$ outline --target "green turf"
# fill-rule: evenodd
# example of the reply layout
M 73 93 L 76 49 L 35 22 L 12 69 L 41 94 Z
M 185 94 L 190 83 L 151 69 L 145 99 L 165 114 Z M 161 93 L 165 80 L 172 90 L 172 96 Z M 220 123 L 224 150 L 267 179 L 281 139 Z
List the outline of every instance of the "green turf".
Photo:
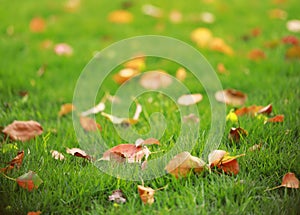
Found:
M 107 21 L 108 12 L 121 8 L 125 1 L 92 1 L 82 0 L 80 9 L 75 12 L 66 12 L 63 5 L 66 1 L 32 1 L 0 0 L 0 86 L 1 126 L 6 126 L 14 120 L 34 120 L 40 122 L 44 129 L 44 134 L 26 143 L 16 142 L 17 149 L 26 151 L 22 167 L 7 174 L 15 178 L 31 170 L 37 172 L 44 182 L 37 190 L 29 192 L 21 188 L 14 182 L 0 175 L 0 214 L 26 214 L 30 211 L 42 211 L 42 214 L 249 214 L 300 214 L 300 190 L 283 188 L 265 192 L 267 188 L 279 185 L 284 174 L 293 171 L 300 178 L 299 115 L 299 86 L 300 60 L 285 60 L 285 53 L 289 45 L 280 44 L 274 48 L 265 48 L 264 43 L 279 40 L 284 36 L 293 35 L 299 37 L 299 33 L 291 33 L 286 28 L 286 21 L 292 19 L 299 19 L 299 3 L 295 0 L 285 1 L 281 3 L 271 0 L 264 1 L 216 0 L 211 3 L 207 1 L 151 1 L 151 3 L 162 8 L 165 16 L 158 19 L 142 14 L 141 7 L 146 1 L 130 1 L 132 6 L 128 10 L 134 14 L 134 21 L 130 24 L 112 24 Z M 235 88 L 248 93 L 247 105 L 262 105 L 273 104 L 273 114 L 285 114 L 284 123 L 266 124 L 254 118 L 244 117 L 240 119 L 240 125 L 250 133 L 239 145 L 229 143 L 227 136 L 230 127 L 238 125 L 227 122 L 223 139 L 219 148 L 235 154 L 247 153 L 245 157 L 239 158 L 240 170 L 237 176 L 204 173 L 177 180 L 169 174 L 146 182 L 145 185 L 156 189 L 168 185 L 167 189 L 157 191 L 153 205 L 143 205 L 137 191 L 137 186 L 142 182 L 134 182 L 118 179 L 101 172 L 92 163 L 65 153 L 66 147 L 80 147 L 73 128 L 71 114 L 58 119 L 58 112 L 62 104 L 72 102 L 74 88 L 77 80 L 84 67 L 92 57 L 94 52 L 122 39 L 144 34 L 155 34 L 169 36 L 182 40 L 200 50 L 215 69 L 221 61 L 231 73 L 227 75 L 217 74 L 224 88 Z M 138 101 L 144 106 L 140 121 L 134 128 L 142 134 L 149 130 L 148 118 L 154 111 L 162 111 L 170 124 L 161 140 L 161 146 L 152 146 L 153 151 L 166 150 L 173 145 L 179 132 L 178 113 L 174 103 L 157 93 L 152 104 L 147 103 L 147 95 Z M 197 48 L 190 38 L 190 32 L 198 27 L 210 28 L 214 35 L 222 38 L 235 50 L 235 56 L 229 56 L 210 50 Z M 200 136 L 191 154 L 200 157 L 210 124 L 210 115 L 209 102 L 204 90 L 189 72 L 184 84 L 193 92 L 204 93 L 204 99 L 198 106 L 201 119 Z M 178 9 L 187 17 L 207 11 L 215 14 L 216 22 L 207 24 L 187 19 L 178 24 L 171 23 L 167 16 L 172 9 Z M 70 44 L 74 50 L 73 57 L 56 56 L 52 48 L 48 50 L 42 49 L 40 43 L 47 39 L 52 40 L 54 44 L 62 42 Z M 96 118 L 103 127 L 102 135 L 110 147 L 122 143 L 121 137 L 116 136 L 112 125 L 99 114 Z M 148 57 L 145 70 L 162 69 L 173 75 L 178 67 L 175 63 Z M 29 23 L 32 18 L 38 16 L 43 17 L 47 23 L 46 31 L 42 33 L 33 33 L 29 31 Z M 107 199 L 114 189 L 122 189 L 128 201 L 125 205 L 116 206 Z M 4 153 L 2 149 L 10 142 L 2 138 L 0 153 L 1 168 L 15 156 L 18 150 L 10 150 Z M 267 59 L 256 62 L 247 59 L 247 53 L 254 48 L 260 48 L 265 52 Z M 107 90 L 113 95 L 119 86 L 109 76 L 99 94 L 99 99 Z M 267 11 L 279 7 L 287 12 L 287 20 L 270 19 Z M 49 153 L 53 149 L 64 153 L 66 160 L 61 162 L 53 159 Z M 244 35 L 250 35 L 252 28 L 261 28 L 262 34 L 247 41 L 242 39 Z M 246 152 L 249 147 L 262 142 L 262 150 L 255 152 Z M 46 65 L 45 75 L 37 77 L 37 71 L 42 65 Z M 19 95 L 20 91 L 28 91 L 28 98 L 25 102 Z M 13 28 L 13 34 L 6 33 L 9 28 Z M 162 154 L 150 155 L 150 159 Z

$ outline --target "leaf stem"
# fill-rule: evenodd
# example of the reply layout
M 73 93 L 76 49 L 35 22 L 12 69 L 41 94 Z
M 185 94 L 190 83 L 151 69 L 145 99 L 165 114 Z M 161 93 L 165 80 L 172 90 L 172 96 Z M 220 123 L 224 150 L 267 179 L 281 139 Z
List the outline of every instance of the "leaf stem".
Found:
M 16 181 L 16 179 L 12 178 L 1 172 L 3 176 L 10 180 Z
M 266 189 L 265 192 L 268 191 L 274 190 L 279 188 L 284 186 L 282 185 L 281 185 L 271 188 Z

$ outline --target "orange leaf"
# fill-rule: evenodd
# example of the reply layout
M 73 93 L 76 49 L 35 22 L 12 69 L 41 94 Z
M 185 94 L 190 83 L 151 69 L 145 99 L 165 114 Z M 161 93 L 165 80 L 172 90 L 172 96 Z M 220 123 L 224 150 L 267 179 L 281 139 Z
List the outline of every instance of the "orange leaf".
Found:
M 141 56 L 139 57 L 137 57 L 131 60 L 126 62 L 125 64 L 124 62 L 124 67 L 133 69 L 139 71 L 144 69 L 145 67 L 145 57 Z
M 30 172 L 23 174 L 25 175 L 19 176 L 16 180 L 17 184 L 21 187 L 28 190 L 28 191 L 32 191 L 33 189 L 37 189 L 43 182 L 38 175 L 34 172 L 32 171 L 28 171 Z
M 244 137 L 248 135 L 248 132 L 244 129 L 240 127 L 238 128 L 231 128 L 229 133 L 228 136 L 229 140 L 235 142 L 239 142 L 241 137 Z
M 243 105 L 247 99 L 247 95 L 244 93 L 240 91 L 238 91 L 234 89 L 227 89 L 225 90 L 216 92 L 215 95 L 216 100 L 220 102 L 222 102 L 226 104 L 236 106 Z
M 256 114 L 270 114 L 272 111 L 272 105 L 270 104 L 264 107 L 262 106 L 251 105 L 253 106 L 240 108 L 236 110 L 235 109 L 235 114 L 239 116 L 241 116 L 247 114 L 251 114 L 253 116 Z
M 211 50 L 212 50 L 221 52 L 228 55 L 233 55 L 234 53 L 231 47 L 226 44 L 223 39 L 219 38 L 214 38 L 210 41 L 209 46 Z
M 94 119 L 88 117 L 80 116 L 80 123 L 82 127 L 85 131 L 95 131 L 99 130 L 100 131 L 102 130 L 101 126 L 97 123 L 96 122 Z
M 187 176 L 190 171 L 193 170 L 198 173 L 203 171 L 206 165 L 204 161 L 197 157 L 193 156 L 190 155 L 190 153 L 185 151 L 186 152 L 182 152 L 177 155 L 169 162 L 165 168 L 165 170 L 169 173 L 173 175 L 177 178 L 181 176 L 183 177 Z
M 28 212 L 27 215 L 39 215 L 43 212 L 39 211 L 35 211 L 37 212 Z
M 172 82 L 172 80 L 171 76 L 166 73 L 166 72 L 162 70 L 159 70 L 155 71 L 149 71 L 146 73 L 144 73 L 140 80 L 140 84 L 145 88 L 151 90 L 156 90 L 160 88 L 165 88 L 169 86 Z
M 37 17 L 33 18 L 30 22 L 30 25 L 29 25 L 31 32 L 37 33 L 44 32 L 45 30 L 45 20 L 43 18 L 39 17 Z
M 294 59 L 294 58 L 296 59 L 300 59 L 300 47 L 299 45 L 295 45 L 291 47 L 286 51 L 285 57 L 288 59 Z
M 145 187 L 141 185 L 138 185 L 138 191 L 141 199 L 144 204 L 148 204 L 150 205 L 154 203 L 154 198 L 155 190 L 153 190 L 153 189 L 149 187 Z
M 185 94 L 187 95 L 183 95 L 178 98 L 177 102 L 179 105 L 188 106 L 195 104 L 201 101 L 203 97 L 201 94 Z
M 73 104 L 69 103 L 65 104 L 63 104 L 60 109 L 59 114 L 58 112 L 59 117 L 63 116 L 73 111 L 74 109 L 75 111 L 75 106 Z
M 228 174 L 232 174 L 237 175 L 239 171 L 239 165 L 236 159 L 232 160 L 230 162 L 222 163 L 219 166 L 218 164 L 218 168 L 223 170 L 224 172 Z
M 186 70 L 184 68 L 180 67 L 176 72 L 176 78 L 180 81 L 184 81 L 186 77 Z
M 119 84 L 121 84 L 130 79 L 136 75 L 139 74 L 139 71 L 135 69 L 130 68 L 127 68 L 120 70 L 119 73 L 115 74 L 113 77 L 114 81 Z
M 6 172 L 9 170 L 13 169 L 15 166 L 19 169 L 21 167 L 24 156 L 24 151 L 21 151 L 16 154 L 18 155 L 7 164 L 10 164 L 6 167 L 1 169 L 0 171 L 5 173 Z
M 273 117 L 268 119 L 267 122 L 271 122 L 274 123 L 279 122 L 283 122 L 284 120 L 284 115 L 277 115 Z
M 264 52 L 262 50 L 258 49 L 255 49 L 251 50 L 248 54 L 248 58 L 251 60 L 261 60 L 266 58 L 266 56 Z
M 288 172 L 290 173 L 286 173 L 283 178 L 282 180 L 282 184 L 281 185 L 288 188 L 293 188 L 298 189 L 299 187 L 299 181 L 295 175 L 294 173 Z
M 90 160 L 92 159 L 90 155 L 89 155 L 84 151 L 78 148 L 70 148 L 72 149 L 67 148 L 66 151 L 67 153 L 72 155 L 75 156 L 80 157 L 85 159 Z
M 43 133 L 43 129 L 41 125 L 38 122 L 30 120 L 31 121 L 16 121 L 16 119 L 13 123 L 5 127 L 2 131 L 4 133 L 9 136 L 11 140 L 16 141 L 20 141 L 24 142 L 29 140 Z
M 59 56 L 69 56 L 73 55 L 73 49 L 69 44 L 63 43 L 58 43 L 60 44 L 56 44 L 54 47 L 54 52 Z
M 122 24 L 131 23 L 133 20 L 133 15 L 129 12 L 125 10 L 118 10 L 111 12 L 108 16 L 108 18 L 109 22 Z

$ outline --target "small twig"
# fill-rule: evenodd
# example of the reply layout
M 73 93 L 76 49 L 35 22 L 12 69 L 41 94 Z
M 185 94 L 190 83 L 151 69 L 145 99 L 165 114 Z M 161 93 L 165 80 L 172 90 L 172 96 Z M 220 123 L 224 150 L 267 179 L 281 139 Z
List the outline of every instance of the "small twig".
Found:
M 156 189 L 154 190 L 156 191 L 164 189 L 168 187 L 168 184 L 163 187 Z
M 10 177 L 1 172 L 3 176 L 10 180 L 16 181 L 16 179 Z
M 284 186 L 282 185 L 281 185 L 271 188 L 266 189 L 265 192 L 268 191 L 274 190 L 279 188 Z

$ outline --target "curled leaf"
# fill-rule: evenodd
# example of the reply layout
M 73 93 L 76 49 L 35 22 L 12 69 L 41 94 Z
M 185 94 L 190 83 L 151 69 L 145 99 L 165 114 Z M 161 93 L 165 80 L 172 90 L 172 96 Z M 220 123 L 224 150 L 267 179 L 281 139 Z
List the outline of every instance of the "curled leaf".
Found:
M 7 164 L 10 164 L 6 167 L 1 169 L 0 171 L 5 173 L 6 172 L 9 170 L 13 169 L 15 166 L 19 169 L 21 167 L 24 156 L 24 151 L 21 151 L 16 154 L 18 155 Z
M 70 103 L 66 103 L 68 104 L 64 104 L 62 105 L 58 114 L 59 117 L 63 116 L 75 110 L 76 109 L 74 105 Z
M 92 157 L 89 155 L 84 151 L 78 148 L 70 148 L 72 149 L 67 148 L 66 151 L 67 153 L 72 155 L 75 156 L 83 158 L 88 160 L 92 160 Z
M 228 133 L 228 138 L 229 140 L 237 143 L 238 142 L 239 142 L 241 137 L 244 137 L 248 135 L 248 132 L 244 129 L 240 127 L 238 128 L 231 128 L 229 134 Z
M 149 187 L 145 187 L 141 185 L 138 185 L 138 191 L 141 199 L 144 204 L 148 204 L 150 205 L 154 203 L 154 198 L 155 190 Z
M 247 95 L 244 93 L 240 91 L 233 89 L 227 89 L 225 90 L 216 92 L 215 95 L 216 100 L 220 102 L 222 102 L 229 105 L 238 106 L 242 105 L 246 102 L 247 98 Z
M 299 187 L 299 181 L 295 175 L 294 173 L 288 172 L 290 173 L 286 173 L 283 178 L 282 181 L 281 187 L 282 186 L 289 188 L 293 188 L 298 189 Z
M 32 191 L 33 189 L 37 189 L 43 182 L 39 176 L 34 172 L 32 171 L 28 171 L 30 172 L 23 174 L 25 175 L 19 176 L 16 180 L 17 184 L 21 187 L 28 190 L 28 191 Z
M 185 151 L 186 152 L 182 152 L 177 155 L 169 162 L 165 168 L 166 171 L 171 174 L 177 178 L 181 176 L 184 177 L 188 175 L 192 170 L 197 173 L 202 172 L 204 169 L 206 165 L 204 161 L 197 157 L 190 155 L 190 153 Z
M 201 94 L 186 94 L 188 95 L 183 95 L 178 98 L 177 102 L 179 105 L 188 106 L 195 104 L 201 101 L 203 97 Z
M 28 121 L 18 121 L 14 120 L 13 123 L 5 127 L 2 131 L 5 134 L 9 136 L 11 140 L 16 141 L 20 141 L 24 142 L 36 137 L 37 136 L 43 133 L 43 129 L 41 125 L 37 122 L 32 120 Z
M 253 106 L 240 108 L 236 110 L 235 109 L 235 114 L 238 116 L 242 116 L 248 114 L 253 115 L 251 116 L 255 116 L 257 114 L 265 114 L 267 115 L 271 113 L 272 111 L 272 105 L 270 104 L 264 107 L 262 106 L 251 105 Z

